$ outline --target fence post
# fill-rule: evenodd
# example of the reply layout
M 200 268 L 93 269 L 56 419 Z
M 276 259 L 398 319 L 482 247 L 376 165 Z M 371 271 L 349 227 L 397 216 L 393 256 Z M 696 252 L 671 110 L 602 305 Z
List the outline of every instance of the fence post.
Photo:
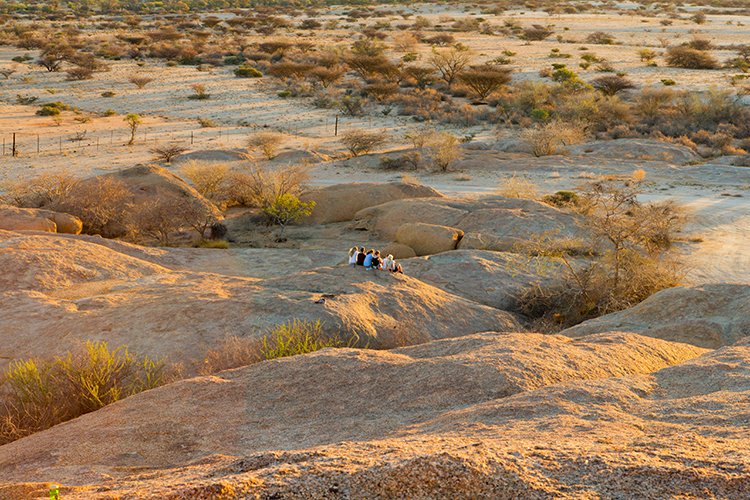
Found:
M 6 140 L 4 136 L 3 138 L 2 151 L 2 155 L 5 156 L 5 144 Z
M 37 156 L 39 156 L 40 152 L 40 138 L 38 133 L 37 135 Z
M 12 140 L 12 157 L 15 157 L 17 153 L 16 152 L 16 133 L 13 133 Z
M 339 117 L 338 113 L 335 118 L 335 126 L 334 135 L 337 136 L 338 132 L 338 127 Z
M 60 137 L 59 140 L 59 151 L 61 155 L 62 153 L 62 137 Z
M 194 141 L 194 135 L 193 131 L 191 131 L 190 140 L 190 144 L 193 145 Z

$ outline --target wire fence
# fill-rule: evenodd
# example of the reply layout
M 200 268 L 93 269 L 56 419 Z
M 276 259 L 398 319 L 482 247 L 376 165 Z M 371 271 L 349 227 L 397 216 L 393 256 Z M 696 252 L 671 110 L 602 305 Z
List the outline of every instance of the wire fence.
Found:
M 264 125 L 250 125 L 233 128 L 208 127 L 195 129 L 165 130 L 163 126 L 139 128 L 133 136 L 127 128 L 95 131 L 83 130 L 57 135 L 16 132 L 3 134 L 0 149 L 0 158 L 6 159 L 66 155 L 92 155 L 110 153 L 116 148 L 147 145 L 152 148 L 169 144 L 176 144 L 187 147 L 206 145 L 228 141 L 230 146 L 243 146 L 248 134 L 260 130 L 275 130 L 292 136 L 304 138 L 336 138 L 344 128 L 344 120 L 337 115 L 321 121 L 316 130 L 302 130 L 299 123 L 295 123 L 291 120 L 270 128 Z M 358 127 L 372 128 L 373 124 L 370 118 L 363 118 L 358 120 L 346 120 L 347 128 Z
M 10 158 L 15 157 L 46 156 L 78 154 L 92 154 L 108 152 L 113 148 L 137 145 L 155 147 L 167 144 L 178 144 L 186 146 L 237 138 L 239 134 L 247 134 L 247 131 L 231 130 L 230 131 L 205 129 L 173 131 L 153 130 L 138 130 L 132 137 L 130 131 L 120 130 L 114 130 L 91 132 L 86 130 L 60 135 L 51 136 L 47 134 L 11 133 L 3 136 L 0 152 L 2 157 Z

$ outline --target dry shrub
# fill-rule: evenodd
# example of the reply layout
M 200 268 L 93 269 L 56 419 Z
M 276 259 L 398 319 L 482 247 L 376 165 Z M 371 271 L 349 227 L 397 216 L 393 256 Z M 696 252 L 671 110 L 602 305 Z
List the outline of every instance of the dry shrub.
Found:
M 206 198 L 218 205 L 222 204 L 226 202 L 226 183 L 229 172 L 229 166 L 225 164 L 207 163 L 191 160 L 181 167 L 180 172 L 182 176 L 188 179 L 196 190 Z
M 51 206 L 66 198 L 79 181 L 70 174 L 64 173 L 62 174 L 42 174 L 27 181 L 11 182 L 5 183 L 2 187 L 3 193 L 0 197 L 0 202 L 24 208 L 38 208 Z
M 198 372 L 203 375 L 210 375 L 224 370 L 236 368 L 253 364 L 262 360 L 261 349 L 262 345 L 259 339 L 230 336 L 220 341 L 217 347 L 208 351 L 203 361 L 198 368 Z
M 275 132 L 258 132 L 249 137 L 247 142 L 247 146 L 250 151 L 260 151 L 266 159 L 270 160 L 274 158 L 277 154 L 278 147 L 282 144 L 284 137 L 282 134 Z
M 137 393 L 162 385 L 179 377 L 178 369 L 163 362 L 133 355 L 123 346 L 111 351 L 105 342 L 87 342 L 84 348 L 79 351 L 47 360 L 29 360 L 13 362 L 0 378 L 0 445 L 9 442 L 96 410 Z
M 231 173 L 227 176 L 225 185 L 226 197 L 231 204 L 261 208 L 269 206 L 277 199 L 286 194 L 291 194 L 297 196 L 305 189 L 305 185 L 309 178 L 308 174 L 300 167 L 290 167 L 272 171 L 257 167 L 253 167 L 247 171 Z
M 536 199 L 538 196 L 538 190 L 536 184 L 530 178 L 523 176 L 518 176 L 514 174 L 510 177 L 503 179 L 499 184 L 496 192 L 501 196 L 508 198 L 525 199 Z
M 564 272 L 554 284 L 544 287 L 537 284 L 527 290 L 521 300 L 523 313 L 558 327 L 571 326 L 587 319 L 631 307 L 662 289 L 678 285 L 682 276 L 680 267 L 668 252 L 683 220 L 680 209 L 672 203 L 656 203 L 644 204 L 638 201 L 644 175 L 640 172 L 634 172 L 633 178 L 627 182 L 603 181 L 593 183 L 580 195 L 578 209 L 583 215 L 582 228 L 590 239 L 589 247 L 597 251 L 590 253 L 591 260 L 584 264 L 574 261 L 571 253 L 550 244 L 551 240 L 549 233 L 526 244 L 526 249 L 535 255 L 546 256 L 562 263 Z
M 99 176 L 83 181 L 78 181 L 70 190 L 67 195 L 43 207 L 56 211 L 68 213 L 81 219 L 83 223 L 83 232 L 90 234 L 98 234 L 109 237 L 119 235 L 120 228 L 126 224 L 128 204 L 133 195 L 123 182 L 108 176 Z
M 551 26 L 546 26 L 535 24 L 530 27 L 524 28 L 522 32 L 521 38 L 528 41 L 540 41 L 545 39 L 552 35 L 554 31 Z
M 558 154 L 561 147 L 579 143 L 583 141 L 585 136 L 580 125 L 558 121 L 553 121 L 537 127 L 524 130 L 521 135 L 521 140 L 528 145 L 533 155 L 537 157 Z
M 448 171 L 450 167 L 460 156 L 460 142 L 456 136 L 447 132 L 435 132 L 429 138 L 425 147 L 433 163 L 440 170 L 444 172 Z
M 590 82 L 593 87 L 606 95 L 612 96 L 622 91 L 634 88 L 635 86 L 629 79 L 616 75 L 604 75 L 606 76 L 599 77 Z
M 130 207 L 128 212 L 127 226 L 130 237 L 137 240 L 156 240 L 160 246 L 170 246 L 173 242 L 174 235 L 185 228 L 189 228 L 195 231 L 201 239 L 205 238 L 208 231 L 217 219 L 211 207 L 197 200 L 178 195 L 156 197 Z
M 366 154 L 378 147 L 386 143 L 388 139 L 388 135 L 384 132 L 374 131 L 370 131 L 362 129 L 352 129 L 342 133 L 340 137 L 340 141 L 351 154 L 352 156 L 356 157 L 362 154 Z
M 666 59 L 669 66 L 677 67 L 687 69 L 716 69 L 720 66 L 718 62 L 712 55 L 705 51 L 692 48 L 688 46 L 679 46 L 675 47 L 671 47 L 667 50 Z

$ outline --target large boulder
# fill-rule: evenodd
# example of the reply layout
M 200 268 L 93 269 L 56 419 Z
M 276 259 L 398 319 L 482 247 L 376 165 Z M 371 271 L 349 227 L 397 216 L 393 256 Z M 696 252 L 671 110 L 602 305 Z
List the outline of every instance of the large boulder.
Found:
M 465 243 L 461 240 L 460 248 L 473 249 L 510 250 L 518 243 L 527 240 L 534 235 L 554 233 L 558 238 L 575 238 L 582 235 L 577 216 L 539 202 L 531 200 L 506 198 L 498 196 L 484 196 L 471 199 L 458 199 L 436 198 L 399 200 L 368 208 L 357 213 L 353 227 L 369 231 L 384 239 L 395 239 L 398 228 L 407 223 L 422 223 L 449 226 L 459 228 L 472 237 Z
M 405 273 L 433 286 L 475 302 L 508 311 L 520 311 L 520 299 L 528 289 L 534 286 L 545 286 L 553 282 L 562 270 L 562 264 L 554 260 L 541 257 L 530 257 L 506 252 L 460 249 L 435 255 L 408 259 L 401 261 Z
M 701 159 L 696 152 L 684 145 L 652 139 L 636 138 L 624 138 L 615 140 L 587 143 L 567 147 L 569 152 L 575 155 L 589 155 L 593 157 L 627 160 L 665 161 L 669 163 L 682 165 Z
M 632 332 L 667 340 L 687 343 L 706 348 L 715 348 L 733 344 L 750 335 L 750 285 L 715 284 L 696 287 L 677 287 L 661 291 L 632 308 L 593 319 L 563 331 L 563 334 L 573 337 L 578 337 L 606 331 L 617 331 Z
M 426 199 L 419 199 L 397 200 L 361 210 L 355 215 L 354 227 L 358 229 L 372 232 L 385 239 L 395 240 L 397 230 L 406 223 L 421 223 L 443 225 L 452 225 L 469 211 L 449 206 L 445 200 L 428 198 Z
M 346 221 L 351 221 L 360 210 L 395 200 L 410 198 L 433 198 L 442 197 L 440 193 L 429 187 L 408 183 L 354 183 L 350 184 L 341 184 L 313 189 L 302 194 L 300 198 L 304 201 L 314 201 L 316 205 L 311 216 L 302 221 L 309 224 L 321 224 Z
M 420 223 L 408 223 L 399 227 L 396 233 L 396 241 L 401 244 L 411 247 L 418 256 L 429 255 L 454 250 L 464 234 L 462 230 L 446 226 Z
M 80 234 L 82 227 L 82 221 L 76 217 L 69 214 L 39 209 L 19 208 L 11 206 L 0 206 L 0 229 L 14 231 L 27 230 L 73 234 Z
M 414 257 L 417 255 L 413 248 L 403 244 L 395 242 L 393 242 L 384 246 L 380 249 L 381 255 L 385 256 L 392 255 L 396 259 L 406 259 Z

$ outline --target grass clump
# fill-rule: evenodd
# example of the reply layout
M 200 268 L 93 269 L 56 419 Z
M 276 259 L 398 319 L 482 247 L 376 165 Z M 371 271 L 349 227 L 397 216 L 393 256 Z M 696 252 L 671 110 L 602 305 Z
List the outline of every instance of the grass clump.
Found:
M 261 339 L 260 352 L 263 358 L 267 360 L 314 352 L 321 349 L 335 347 L 351 347 L 356 339 L 354 338 L 347 345 L 339 339 L 325 337 L 322 330 L 322 324 L 319 320 L 315 322 L 296 319 L 289 322 L 276 326 Z
M 29 359 L 15 362 L 4 372 L 0 381 L 0 444 L 6 443 L 96 410 L 137 393 L 162 385 L 176 378 L 177 371 L 162 361 L 155 361 L 147 357 L 138 357 L 132 354 L 123 346 L 111 350 L 105 342 L 87 342 L 81 351 L 47 360 Z

